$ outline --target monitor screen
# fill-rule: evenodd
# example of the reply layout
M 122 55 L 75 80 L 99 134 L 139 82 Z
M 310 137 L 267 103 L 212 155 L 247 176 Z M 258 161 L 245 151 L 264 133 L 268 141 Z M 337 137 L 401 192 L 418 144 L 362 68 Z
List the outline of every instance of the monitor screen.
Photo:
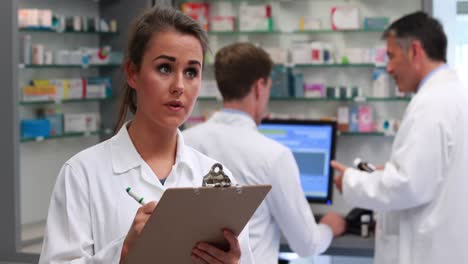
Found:
M 307 199 L 311 202 L 324 203 L 331 204 L 332 198 L 333 173 L 331 168 L 330 161 L 334 159 L 336 127 L 336 123 L 332 121 L 288 120 L 264 120 L 259 127 L 260 132 L 266 136 L 288 147 L 292 152 L 299 168 L 302 187 Z

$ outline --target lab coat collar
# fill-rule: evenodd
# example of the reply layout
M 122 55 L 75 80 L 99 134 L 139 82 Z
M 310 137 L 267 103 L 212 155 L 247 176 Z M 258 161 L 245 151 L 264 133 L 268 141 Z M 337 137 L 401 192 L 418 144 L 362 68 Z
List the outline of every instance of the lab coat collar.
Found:
M 117 134 L 110 139 L 111 151 L 111 156 L 113 168 L 114 173 L 119 174 L 125 173 L 131 169 L 141 166 L 145 162 L 136 149 L 128 133 L 127 127 L 130 121 L 129 121 L 121 128 Z M 190 165 L 190 158 L 187 153 L 186 148 L 181 132 L 178 129 L 177 134 L 177 143 L 176 158 L 175 165 L 178 166 L 184 164 L 190 169 L 192 169 Z
M 418 91 L 420 91 L 421 88 L 435 75 L 440 71 L 442 70 L 449 69 L 449 67 L 447 64 L 443 64 L 434 69 L 425 76 L 419 84 L 417 90 Z
M 140 155 L 137 151 L 130 138 L 127 127 L 130 121 L 122 126 L 116 135 L 115 135 L 110 139 L 111 151 L 111 156 L 114 173 L 121 174 L 141 165 L 144 161 Z
M 214 113 L 210 119 L 211 122 L 221 123 L 231 125 L 247 127 L 255 129 L 258 127 L 252 117 L 248 114 L 239 110 L 229 109 L 226 108 L 218 112 Z

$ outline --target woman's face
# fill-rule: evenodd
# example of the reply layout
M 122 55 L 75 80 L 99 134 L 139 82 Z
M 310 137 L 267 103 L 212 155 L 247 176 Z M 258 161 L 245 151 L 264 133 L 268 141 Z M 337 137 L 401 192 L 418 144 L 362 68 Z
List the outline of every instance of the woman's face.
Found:
M 203 58 L 203 54 L 202 47 L 198 39 L 190 35 L 180 33 L 173 31 L 155 33 L 150 41 L 144 54 L 141 65 L 138 71 L 134 65 L 127 65 L 127 83 L 137 91 L 137 110 L 136 117 L 147 121 L 155 125 L 167 128 L 177 128 L 187 119 L 193 107 L 200 88 Z

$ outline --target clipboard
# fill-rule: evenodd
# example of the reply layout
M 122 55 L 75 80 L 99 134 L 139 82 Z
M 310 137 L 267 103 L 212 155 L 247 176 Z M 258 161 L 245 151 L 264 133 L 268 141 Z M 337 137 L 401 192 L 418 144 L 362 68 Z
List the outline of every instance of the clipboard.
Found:
M 180 188 L 169 188 L 164 193 L 137 240 L 129 252 L 124 263 L 129 264 L 142 264 L 167 263 L 192 264 L 191 256 L 193 247 L 199 242 L 206 242 L 224 250 L 228 250 L 229 246 L 223 235 L 222 230 L 226 228 L 231 230 L 236 236 L 240 234 L 251 217 L 271 189 L 271 185 L 252 185 L 248 186 L 218 187 Z

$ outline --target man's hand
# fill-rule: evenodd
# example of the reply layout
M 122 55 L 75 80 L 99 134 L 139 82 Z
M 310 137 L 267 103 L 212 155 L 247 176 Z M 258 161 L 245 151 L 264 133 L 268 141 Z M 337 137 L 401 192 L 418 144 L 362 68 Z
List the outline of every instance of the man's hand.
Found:
M 332 162 L 331 160 L 331 165 L 333 168 L 338 174 L 335 176 L 334 181 L 336 188 L 340 191 L 338 192 L 342 193 L 342 183 L 344 174 L 347 168 L 345 166 L 338 162 L 333 160 Z
M 229 251 L 226 252 L 215 247 L 207 243 L 198 243 L 192 252 L 192 259 L 194 263 L 199 264 L 223 264 L 221 263 L 230 264 L 238 264 L 241 256 L 241 252 L 239 242 L 236 236 L 231 232 L 227 230 L 223 230 L 224 236 L 228 242 L 230 247 Z
M 336 213 L 332 212 L 328 212 L 328 213 L 324 215 L 320 221 L 320 224 L 324 224 L 328 226 L 332 229 L 334 237 L 340 236 L 341 235 L 345 232 L 346 228 L 346 223 L 342 216 L 341 216 Z
M 136 240 L 140 234 L 149 218 L 156 207 L 157 203 L 153 201 L 146 204 L 140 207 L 137 212 L 131 227 L 124 241 L 121 253 L 120 263 L 123 263 L 129 250 L 134 244 Z

